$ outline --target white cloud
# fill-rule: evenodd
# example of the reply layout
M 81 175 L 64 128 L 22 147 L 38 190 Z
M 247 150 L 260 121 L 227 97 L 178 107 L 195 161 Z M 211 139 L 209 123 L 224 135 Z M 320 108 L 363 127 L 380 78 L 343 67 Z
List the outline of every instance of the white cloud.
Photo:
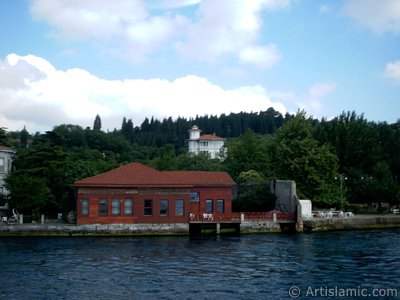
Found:
M 323 102 L 331 93 L 335 91 L 336 88 L 334 84 L 330 83 L 319 83 L 312 85 L 304 95 L 297 97 L 296 101 L 298 108 L 303 109 L 309 114 L 317 118 L 323 117 L 324 112 L 323 109 Z
M 387 32 L 392 32 L 396 34 L 400 34 L 400 1 L 396 0 L 347 0 L 343 9 L 344 13 L 360 24 L 367 27 L 376 33 L 381 34 Z
M 24 56 L 9 54 L 0 64 L 0 73 L 1 79 L 0 92 L 0 100 L 2 104 L 0 115 L 1 126 L 6 127 L 10 130 L 20 130 L 26 124 L 28 131 L 39 131 L 50 130 L 53 126 L 65 123 L 79 124 L 84 127 L 92 126 L 94 117 L 97 113 L 102 117 L 103 129 L 120 128 L 123 115 L 132 119 L 137 126 L 145 117 L 154 116 L 158 118 L 173 116 L 194 117 L 197 115 L 229 113 L 231 112 L 267 110 L 270 106 L 283 113 L 287 112 L 283 104 L 271 101 L 266 90 L 259 85 L 251 86 L 243 86 L 231 89 L 226 89 L 211 82 L 205 78 L 192 75 L 178 78 L 172 81 L 160 79 L 137 80 L 133 79 L 117 80 L 105 80 L 97 77 L 82 69 L 69 69 L 65 71 L 55 69 L 50 63 L 43 59 L 32 55 Z
M 239 58 L 240 62 L 250 64 L 262 69 L 269 68 L 273 66 L 281 59 L 281 55 L 277 49 L 276 45 L 270 44 L 271 45 L 264 46 L 248 47 L 244 49 L 239 52 Z
M 308 115 L 318 118 L 326 117 L 326 114 L 324 102 L 326 102 L 330 95 L 335 91 L 336 87 L 333 83 L 316 83 L 311 86 L 303 93 L 298 93 L 291 91 L 268 91 L 268 94 L 274 102 L 283 103 L 287 109 L 289 113 L 294 114 L 299 110 L 305 110 Z
M 200 0 L 154 0 L 146 2 L 146 6 L 152 9 L 163 9 L 180 8 L 194 5 L 198 4 L 202 1 Z
M 329 83 L 317 83 L 319 84 L 315 84 L 309 88 L 308 95 L 312 98 L 318 99 L 324 97 L 329 94 L 335 90 L 335 86 L 333 84 Z
M 107 0 L 100 0 L 96 1 L 88 0 L 71 0 L 67 1 L 63 0 L 59 1 L 47 0 L 33 0 L 31 3 L 31 13 L 36 19 L 45 21 L 60 31 L 55 34 L 62 38 L 71 39 L 100 38 L 109 38 L 123 34 L 127 26 L 144 21 L 149 17 L 142 1 L 128 0 L 120 0 L 111 2 Z
M 400 83 L 400 61 L 396 61 L 394 62 L 388 63 L 385 68 L 385 72 L 384 70 L 383 76 L 392 80 L 397 83 Z
M 216 61 L 228 55 L 238 58 L 240 62 L 263 67 L 269 67 L 276 63 L 280 57 L 275 45 L 258 45 L 259 36 L 262 25 L 262 20 L 261 15 L 262 11 L 267 9 L 272 10 L 289 6 L 290 1 L 253 0 L 254 1 L 236 0 L 237 1 L 228 0 L 212 1 L 209 0 L 201 2 L 198 12 L 198 19 L 193 22 L 188 27 L 185 39 L 178 41 L 175 45 L 178 52 L 186 58 L 205 61 Z
M 175 38 L 182 32 L 188 22 L 185 17 L 178 15 L 174 17 L 153 16 L 142 22 L 133 24 L 126 28 L 123 45 L 120 49 L 125 49 L 125 53 L 123 55 L 130 57 L 133 62 L 141 62 L 145 61 L 147 55 L 158 50 Z
M 328 14 L 331 13 L 332 9 L 330 5 L 328 4 L 324 4 L 320 5 L 319 9 L 320 13 L 324 14 Z
M 90 0 L 32 0 L 30 9 L 33 18 L 47 23 L 56 29 L 51 35 L 63 41 L 80 40 L 87 40 L 92 41 L 106 53 L 111 53 L 120 57 L 128 58 L 135 62 L 143 62 L 147 54 L 156 50 L 169 40 L 179 35 L 187 22 L 186 18 L 178 14 L 174 15 L 167 13 L 163 15 L 151 15 L 143 0 L 119 0 L 115 1 L 103 0 L 94 1 Z
M 179 0 L 145 2 L 144 0 L 118 0 L 114 1 L 104 0 L 57 0 L 31 0 L 31 13 L 34 18 L 47 23 L 58 31 L 51 34 L 62 40 L 87 40 L 92 41 L 104 48 L 103 52 L 130 58 L 133 62 L 143 62 L 147 56 L 161 50 L 174 49 L 178 55 L 182 56 L 186 59 L 214 62 L 229 57 L 234 58 L 241 62 L 265 68 L 270 67 L 279 60 L 280 55 L 274 44 L 264 45 L 260 44 L 260 31 L 262 27 L 261 13 L 266 10 L 272 11 L 289 7 L 292 0 Z M 195 14 L 184 14 L 183 8 L 189 6 L 193 7 Z

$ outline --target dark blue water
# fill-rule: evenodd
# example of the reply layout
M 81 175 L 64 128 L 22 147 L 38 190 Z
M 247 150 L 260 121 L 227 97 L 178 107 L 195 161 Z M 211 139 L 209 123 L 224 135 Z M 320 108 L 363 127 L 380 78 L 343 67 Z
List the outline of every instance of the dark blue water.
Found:
M 343 289 L 358 289 L 370 293 L 375 289 L 388 299 L 400 298 L 400 230 L 373 230 L 369 231 L 337 232 L 290 235 L 243 235 L 239 237 L 227 237 L 191 240 L 185 237 L 133 238 L 0 238 L 0 299 L 289 299 L 289 288 L 294 296 L 300 291 L 300 299 L 321 299 L 330 292 L 338 293 Z M 339 299 L 364 299 L 360 296 L 345 297 Z M 398 292 L 397 297 L 388 297 L 395 296 L 394 289 Z M 369 299 L 385 299 L 375 297 Z

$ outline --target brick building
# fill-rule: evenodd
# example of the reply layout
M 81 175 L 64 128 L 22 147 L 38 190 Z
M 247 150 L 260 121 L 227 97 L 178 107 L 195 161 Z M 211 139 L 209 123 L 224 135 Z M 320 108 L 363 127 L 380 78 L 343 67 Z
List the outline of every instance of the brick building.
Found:
M 186 171 L 160 171 L 139 163 L 133 162 L 107 172 L 75 182 L 77 190 L 77 224 L 118 224 L 147 223 L 159 224 L 170 223 L 188 223 L 191 217 L 201 216 L 205 213 L 219 220 L 229 220 L 232 216 L 232 199 L 234 182 L 230 176 L 224 172 Z

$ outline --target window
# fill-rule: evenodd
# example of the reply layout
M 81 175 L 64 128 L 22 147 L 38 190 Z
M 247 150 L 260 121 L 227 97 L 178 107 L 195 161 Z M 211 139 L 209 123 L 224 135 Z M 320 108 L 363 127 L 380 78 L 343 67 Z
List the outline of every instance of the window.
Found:
M 184 214 L 184 201 L 185 200 L 179 199 L 175 201 L 175 215 L 178 216 L 183 216 Z
M 5 173 L 5 158 L 0 158 L 0 173 Z
M 190 198 L 191 202 L 199 202 L 200 197 L 199 196 L 199 192 L 191 192 L 190 194 Z
M 211 199 L 207 199 L 206 202 L 206 213 L 213 213 L 213 200 Z
M 88 199 L 82 199 L 81 202 L 81 215 L 86 216 L 90 215 L 89 214 L 89 203 Z
M 167 216 L 168 214 L 168 200 L 160 200 L 160 216 Z
M 112 202 L 112 215 L 120 215 L 120 200 L 118 199 L 113 199 Z
M 224 199 L 218 199 L 217 202 L 217 213 L 224 213 Z
M 107 216 L 108 212 L 108 210 L 107 205 L 108 207 L 107 199 L 100 199 L 99 202 L 99 216 Z
M 147 216 L 152 216 L 152 211 L 153 205 L 152 200 L 144 200 L 144 215 Z
M 132 199 L 125 199 L 124 202 L 124 214 L 127 215 L 132 215 L 133 213 L 133 203 Z

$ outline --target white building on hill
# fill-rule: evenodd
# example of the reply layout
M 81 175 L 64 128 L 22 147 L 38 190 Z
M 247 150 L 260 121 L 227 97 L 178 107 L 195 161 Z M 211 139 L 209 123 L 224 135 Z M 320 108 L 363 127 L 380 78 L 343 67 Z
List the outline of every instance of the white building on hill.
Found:
M 208 134 L 200 135 L 201 131 L 195 124 L 189 131 L 188 149 L 190 153 L 199 154 L 197 153 L 204 152 L 209 153 L 211 158 L 217 158 L 221 151 L 224 147 L 225 139 L 217 136 Z
M 8 191 L 5 187 L 5 179 L 9 173 L 10 175 L 13 158 L 15 154 L 15 150 L 12 148 L 0 145 L 0 195 L 4 195 L 4 196 L 8 195 Z

